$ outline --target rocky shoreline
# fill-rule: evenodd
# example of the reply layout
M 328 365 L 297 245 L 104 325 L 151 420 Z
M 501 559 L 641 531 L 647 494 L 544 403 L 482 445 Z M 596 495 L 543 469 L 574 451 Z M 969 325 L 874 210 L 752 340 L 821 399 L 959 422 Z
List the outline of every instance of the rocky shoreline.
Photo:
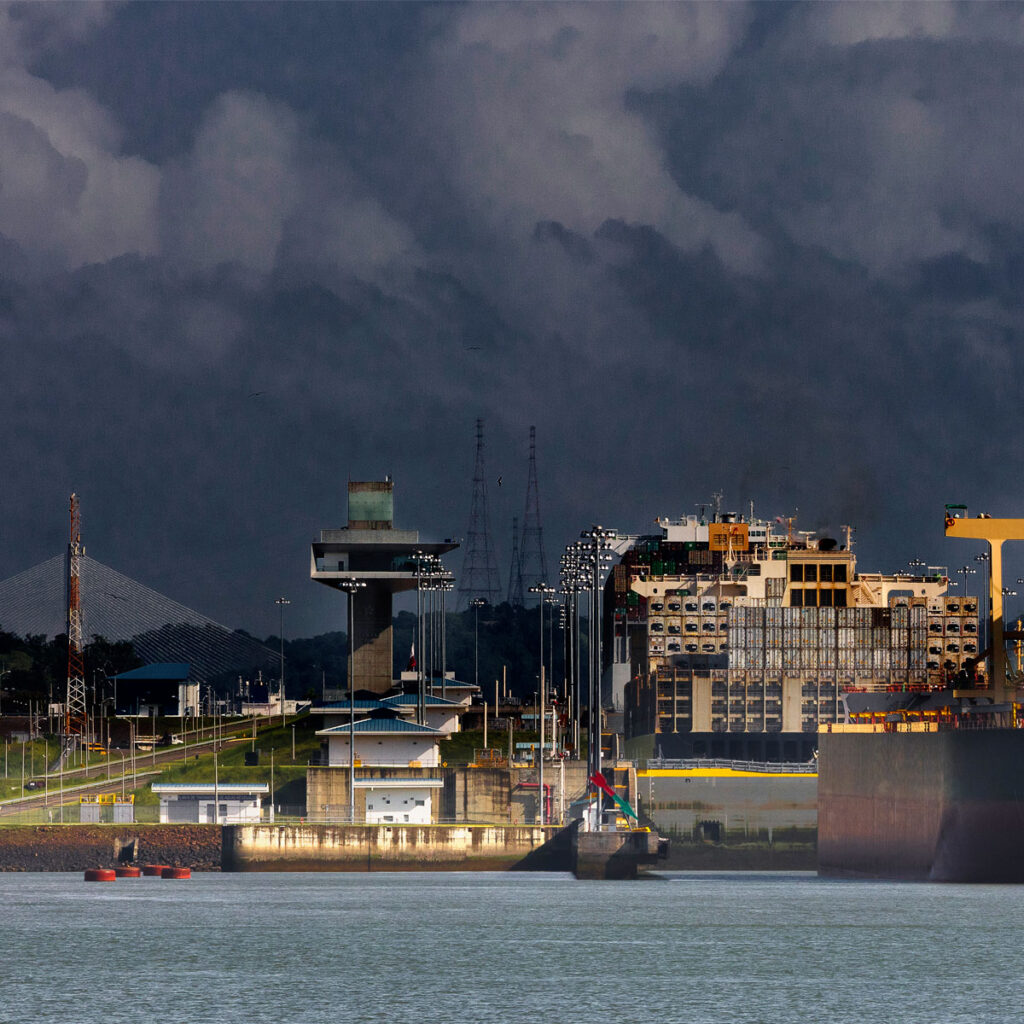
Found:
M 0 826 L 0 871 L 82 871 L 92 868 L 107 868 L 127 864 L 139 865 L 153 863 L 192 868 L 197 871 L 221 871 L 222 828 L 216 825 L 85 825 Z

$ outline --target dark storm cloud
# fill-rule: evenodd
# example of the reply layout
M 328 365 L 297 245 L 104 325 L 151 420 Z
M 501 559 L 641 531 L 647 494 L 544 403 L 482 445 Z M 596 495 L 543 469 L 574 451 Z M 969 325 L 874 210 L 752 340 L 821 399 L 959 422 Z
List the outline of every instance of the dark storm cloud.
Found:
M 307 544 L 315 529 L 343 522 L 345 479 L 394 475 L 399 522 L 440 537 L 464 533 L 469 508 L 474 418 L 486 418 L 492 517 L 503 577 L 512 515 L 523 515 L 527 428 L 537 424 L 542 513 L 552 564 L 560 544 L 594 519 L 638 532 L 657 515 L 681 515 L 720 488 L 732 506 L 775 516 L 799 509 L 802 528 L 857 525 L 866 566 L 895 569 L 909 556 L 950 563 L 965 556 L 942 542 L 935 509 L 948 499 L 1014 514 L 1024 496 L 995 437 L 1013 438 L 1018 420 L 1024 232 L 1019 196 L 1024 94 L 1019 8 L 994 5 L 504 5 L 17 5 L 0 10 L 0 354 L 7 435 L 0 575 L 14 573 L 60 549 L 69 490 L 82 493 L 91 554 L 209 615 L 263 633 L 277 628 L 273 597 L 288 593 L 296 633 L 336 626 L 337 607 L 306 580 Z

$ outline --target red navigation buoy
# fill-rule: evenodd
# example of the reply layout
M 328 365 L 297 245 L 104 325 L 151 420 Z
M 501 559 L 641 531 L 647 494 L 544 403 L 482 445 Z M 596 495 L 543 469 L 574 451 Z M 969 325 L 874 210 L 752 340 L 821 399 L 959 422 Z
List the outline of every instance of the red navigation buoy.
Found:
M 167 865 L 148 864 L 143 866 L 142 873 L 145 876 L 150 876 L 161 877 L 163 871 L 166 869 Z
M 141 876 L 142 872 L 139 867 L 128 867 L 119 867 L 115 869 L 114 868 L 116 877 L 121 878 L 137 878 Z
M 184 867 L 164 867 L 161 873 L 161 877 L 165 879 L 188 879 L 192 876 L 190 868 Z
M 115 881 L 116 877 L 115 871 L 111 869 L 87 869 L 84 873 L 84 880 L 87 882 L 111 882 Z

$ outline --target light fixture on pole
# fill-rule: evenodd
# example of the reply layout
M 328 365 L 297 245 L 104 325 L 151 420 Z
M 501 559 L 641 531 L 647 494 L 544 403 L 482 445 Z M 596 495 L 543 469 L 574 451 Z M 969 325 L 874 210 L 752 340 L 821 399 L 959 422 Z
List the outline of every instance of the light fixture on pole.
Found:
M 474 611 L 474 684 L 479 688 L 479 670 L 478 647 L 478 617 L 479 609 L 487 604 L 486 600 L 480 597 L 475 597 L 469 602 Z
M 355 767 L 354 744 L 355 705 L 354 696 L 355 691 L 354 628 L 354 602 L 355 594 L 368 585 L 363 581 L 348 578 L 339 582 L 338 587 L 348 595 L 348 639 L 349 653 L 348 676 L 350 703 L 349 743 L 350 748 L 349 759 L 349 824 L 355 823 L 355 792 L 354 773 Z
M 544 793 L 544 757 L 546 708 L 545 697 L 544 634 L 544 605 L 549 596 L 557 591 L 548 585 L 543 580 L 536 585 L 528 588 L 530 593 L 538 594 L 538 603 L 540 646 L 539 698 L 538 702 L 539 720 L 539 758 L 538 795 L 540 810 L 540 824 L 544 825 L 546 821 Z
M 280 614 L 279 636 L 280 646 L 280 664 L 279 687 L 282 721 L 282 726 L 285 726 L 285 681 L 284 658 L 284 627 L 283 623 L 284 611 L 284 607 L 290 604 L 290 600 L 280 596 L 275 602 L 279 606 Z
M 589 722 L 588 779 L 600 774 L 602 765 L 601 742 L 602 738 L 601 675 L 601 595 L 604 565 L 613 558 L 608 550 L 617 536 L 615 531 L 596 525 L 589 530 L 581 533 L 588 567 L 590 571 L 590 625 Z M 600 787 L 596 787 L 596 812 L 595 829 L 600 831 L 602 824 L 602 793 Z

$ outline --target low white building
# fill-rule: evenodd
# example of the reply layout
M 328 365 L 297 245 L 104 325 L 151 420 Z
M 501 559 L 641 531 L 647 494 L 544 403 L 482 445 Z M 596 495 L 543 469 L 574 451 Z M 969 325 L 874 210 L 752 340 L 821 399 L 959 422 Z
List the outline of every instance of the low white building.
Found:
M 356 767 L 371 766 L 428 768 L 440 766 L 438 742 L 444 735 L 436 729 L 399 718 L 398 710 L 375 710 L 371 717 L 357 720 L 351 728 L 355 743 L 354 758 L 350 758 L 350 725 L 346 723 L 319 730 L 315 735 L 326 739 L 328 766 L 347 767 L 353 759 Z
M 387 778 L 356 779 L 356 788 L 366 790 L 365 821 L 369 824 L 431 824 L 433 792 L 443 788 L 443 781 L 439 779 L 405 778 L 395 776 Z
M 160 823 L 197 823 L 230 824 L 258 823 L 262 819 L 261 798 L 269 793 L 269 784 L 240 783 L 200 784 L 193 783 L 167 784 L 153 783 L 150 788 L 160 799 Z

